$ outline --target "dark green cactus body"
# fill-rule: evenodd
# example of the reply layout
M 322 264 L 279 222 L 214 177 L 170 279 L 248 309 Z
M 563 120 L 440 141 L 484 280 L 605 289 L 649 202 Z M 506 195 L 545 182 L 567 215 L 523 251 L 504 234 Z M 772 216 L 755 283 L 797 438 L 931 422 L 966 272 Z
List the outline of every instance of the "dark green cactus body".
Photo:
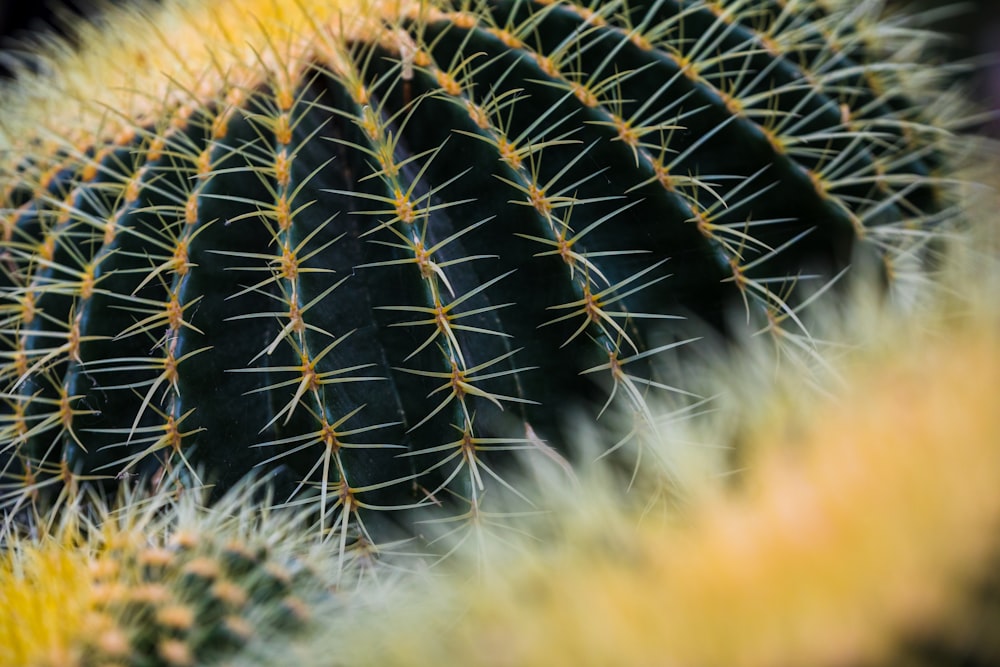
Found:
M 562 408 L 584 401 L 611 402 L 634 416 L 631 435 L 657 428 L 649 406 L 659 394 L 681 391 L 660 375 L 666 358 L 705 333 L 733 335 L 732 309 L 783 344 L 810 346 L 796 309 L 859 257 L 884 261 L 891 279 L 914 257 L 924 231 L 950 215 L 934 176 L 944 157 L 912 102 L 896 93 L 898 73 L 855 36 L 844 12 L 782 2 L 640 2 L 591 6 L 504 1 L 463 9 L 440 7 L 387 27 L 380 42 L 331 45 L 321 40 L 308 61 L 274 69 L 266 84 L 220 90 L 215 104 L 185 107 L 103 145 L 27 157 L 5 173 L 3 267 L 3 457 L 8 497 L 67 476 L 155 474 L 163 467 L 203 468 L 222 490 L 261 464 L 283 481 L 291 495 L 318 488 L 333 523 L 354 523 L 358 509 L 467 501 L 474 504 L 507 450 L 536 447 L 538 437 L 562 448 Z

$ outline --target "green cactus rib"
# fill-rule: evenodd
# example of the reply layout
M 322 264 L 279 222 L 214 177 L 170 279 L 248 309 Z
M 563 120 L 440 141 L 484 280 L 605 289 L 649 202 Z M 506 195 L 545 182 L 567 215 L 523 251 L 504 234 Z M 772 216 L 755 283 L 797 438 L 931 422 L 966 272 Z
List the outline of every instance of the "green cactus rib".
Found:
M 185 106 L 103 144 L 21 154 L 4 170 L 0 351 L 3 500 L 15 506 L 43 488 L 65 489 L 67 480 L 156 474 L 181 467 L 224 490 L 258 466 L 270 472 L 292 498 L 317 490 L 324 524 L 367 538 L 363 518 L 376 509 L 465 502 L 475 508 L 487 482 L 504 484 L 502 463 L 510 450 L 536 448 L 538 437 L 562 449 L 562 407 L 586 400 L 636 415 L 623 438 L 657 426 L 649 405 L 661 395 L 683 392 L 657 369 L 706 332 L 736 335 L 730 309 L 743 308 L 751 328 L 793 348 L 813 346 L 800 311 L 852 264 L 875 258 L 890 282 L 917 256 L 930 231 L 954 215 L 940 171 L 947 160 L 944 137 L 900 91 L 906 66 L 882 62 L 844 10 L 792 2 L 614 2 L 590 5 L 500 0 L 471 5 L 427 7 L 386 27 L 379 42 L 328 45 L 307 61 L 275 68 L 266 85 L 220 89 L 214 105 Z

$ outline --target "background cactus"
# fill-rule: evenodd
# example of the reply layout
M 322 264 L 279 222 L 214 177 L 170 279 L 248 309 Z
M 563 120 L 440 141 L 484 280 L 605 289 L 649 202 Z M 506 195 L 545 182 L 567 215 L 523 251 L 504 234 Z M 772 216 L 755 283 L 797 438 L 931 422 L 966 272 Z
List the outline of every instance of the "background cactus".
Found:
M 948 133 L 936 119 L 937 70 L 914 72 L 912 31 L 843 2 L 533 2 L 516 0 L 478 3 L 370 3 L 345 12 L 318 2 L 268 2 L 248 13 L 220 4 L 175 4 L 162 25 L 134 13 L 117 18 L 123 41 L 74 68 L 24 80 L 10 91 L 15 117 L 4 117 L 2 282 L 3 482 L 11 504 L 100 475 L 157 477 L 180 467 L 195 484 L 203 470 L 220 491 L 262 465 L 290 498 L 317 490 L 322 524 L 367 545 L 366 510 L 444 504 L 473 516 L 488 480 L 509 489 L 497 464 L 507 450 L 540 448 L 540 439 L 561 447 L 562 406 L 583 400 L 630 415 L 617 446 L 638 448 L 658 427 L 650 405 L 657 395 L 686 392 L 661 373 L 672 355 L 703 337 L 765 333 L 790 354 L 818 354 L 801 312 L 850 266 L 874 267 L 898 294 L 919 283 L 925 242 L 955 214 L 948 187 Z
M 116 513 L 99 501 L 88 510 L 94 522 L 80 521 L 77 512 L 67 512 L 45 525 L 42 536 L 3 535 L 6 547 L 0 560 L 0 597 L 7 612 L 0 617 L 0 659 L 6 665 L 143 665 L 151 667 L 186 667 L 214 662 L 237 652 L 248 640 L 266 641 L 277 636 L 294 637 L 315 622 L 311 614 L 319 601 L 338 597 L 335 568 L 316 570 L 301 517 L 255 513 L 246 487 L 242 487 L 208 510 L 195 493 L 176 501 L 165 494 L 149 503 L 130 493 L 126 510 Z

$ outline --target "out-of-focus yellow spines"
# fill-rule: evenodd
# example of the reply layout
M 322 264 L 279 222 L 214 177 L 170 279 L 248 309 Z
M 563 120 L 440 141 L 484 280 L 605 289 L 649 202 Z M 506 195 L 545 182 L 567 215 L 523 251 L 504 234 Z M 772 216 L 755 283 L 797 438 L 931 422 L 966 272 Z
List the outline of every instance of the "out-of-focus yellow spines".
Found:
M 0 664 L 27 667 L 72 667 L 83 663 L 85 638 L 100 635 L 105 631 L 102 615 L 97 611 L 93 572 L 95 564 L 86 550 L 77 549 L 65 541 L 51 539 L 36 543 L 24 543 L 4 554 L 0 563 L 0 609 L 7 610 L 0 615 Z
M 1000 413 L 996 408 L 996 387 L 1000 386 L 1000 337 L 990 323 L 931 345 L 920 344 L 887 362 L 855 373 L 847 396 L 828 405 L 777 442 L 759 434 L 749 450 L 757 453 L 741 488 L 704 501 L 678 526 L 654 520 L 621 517 L 622 528 L 593 548 L 593 526 L 582 517 L 568 520 L 566 541 L 547 555 L 536 554 L 506 562 L 504 574 L 461 590 L 455 609 L 468 609 L 468 616 L 444 636 L 422 619 L 411 628 L 397 624 L 385 653 L 376 655 L 372 664 L 431 665 L 437 660 L 476 665 L 672 665 L 727 666 L 882 664 L 897 659 L 904 641 L 924 635 L 942 636 L 969 611 L 967 594 L 985 575 L 999 552 L 1000 496 L 996 491 L 996 472 L 1000 467 Z M 773 432 L 784 433 L 790 415 L 780 412 Z

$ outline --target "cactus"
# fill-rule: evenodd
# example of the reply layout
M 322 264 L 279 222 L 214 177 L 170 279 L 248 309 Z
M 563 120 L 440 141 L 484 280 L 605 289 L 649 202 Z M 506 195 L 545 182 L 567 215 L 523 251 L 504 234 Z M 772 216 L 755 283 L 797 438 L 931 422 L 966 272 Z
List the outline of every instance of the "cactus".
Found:
M 73 511 L 65 512 L 39 536 L 5 535 L 7 547 L 0 562 L 0 598 L 11 613 L 0 616 L 0 660 L 6 665 L 143 665 L 151 667 L 182 667 L 211 663 L 237 653 L 251 639 L 265 642 L 278 636 L 290 640 L 313 626 L 312 611 L 321 600 L 326 606 L 335 598 L 348 598 L 337 591 L 334 568 L 318 569 L 310 551 L 302 518 L 256 512 L 249 496 L 254 490 L 242 484 L 209 509 L 197 493 L 174 499 L 163 493 L 153 502 L 142 502 L 134 493 L 126 496 L 126 510 L 115 513 L 99 500 L 87 509 L 92 521 L 80 522 Z
M 174 2 L 166 10 L 115 14 L 116 32 L 83 33 L 84 56 L 53 55 L 52 73 L 23 78 L 8 91 L 2 120 L 0 328 L 0 477 L 7 506 L 65 494 L 83 480 L 170 477 L 215 484 L 219 494 L 256 468 L 265 471 L 290 502 L 316 493 L 321 525 L 366 545 L 378 510 L 445 505 L 452 514 L 475 516 L 487 483 L 521 494 L 504 479 L 511 449 L 565 448 L 564 406 L 582 403 L 628 415 L 616 448 L 642 448 L 658 397 L 691 393 L 665 371 L 673 354 L 695 354 L 702 340 L 764 334 L 789 353 L 819 355 L 802 311 L 837 292 L 829 288 L 853 265 L 896 290 L 918 283 L 927 240 L 955 215 L 949 184 L 949 135 L 930 104 L 941 84 L 914 70 L 907 24 L 878 21 L 871 6 L 810 0 L 383 2 L 350 4 L 274 0 L 252 6 Z

